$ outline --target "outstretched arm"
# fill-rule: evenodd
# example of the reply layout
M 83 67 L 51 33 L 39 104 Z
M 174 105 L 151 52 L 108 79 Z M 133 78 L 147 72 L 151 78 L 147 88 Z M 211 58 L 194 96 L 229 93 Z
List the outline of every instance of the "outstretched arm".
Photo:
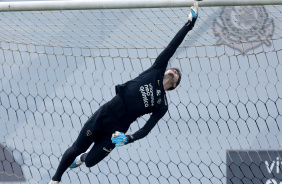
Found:
M 169 59 L 172 57 L 176 50 L 182 42 L 184 39 L 187 33 L 193 28 L 198 16 L 198 2 L 196 2 L 195 1 L 194 6 L 191 7 L 191 11 L 188 17 L 188 22 L 181 28 L 168 45 L 157 58 L 152 66 L 152 67 L 161 69 L 165 70 L 167 66 Z

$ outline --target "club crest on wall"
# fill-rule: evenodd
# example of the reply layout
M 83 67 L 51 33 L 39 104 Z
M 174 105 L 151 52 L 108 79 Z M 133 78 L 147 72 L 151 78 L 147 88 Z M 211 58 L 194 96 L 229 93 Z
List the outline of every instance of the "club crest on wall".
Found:
M 271 46 L 270 38 L 271 38 L 274 32 L 274 23 L 273 19 L 270 19 L 268 14 L 266 10 L 263 6 L 249 6 L 241 7 L 224 7 L 218 19 L 215 20 L 214 25 L 214 31 L 217 41 L 217 45 L 227 45 L 245 54 L 249 51 L 256 48 L 264 43 L 267 46 Z

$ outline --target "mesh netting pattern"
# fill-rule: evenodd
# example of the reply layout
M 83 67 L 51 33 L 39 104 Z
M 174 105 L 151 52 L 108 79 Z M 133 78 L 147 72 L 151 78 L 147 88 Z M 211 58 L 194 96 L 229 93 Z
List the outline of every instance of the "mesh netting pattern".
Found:
M 271 163 L 279 158 L 282 141 L 281 127 L 282 115 L 282 34 L 281 30 L 282 26 L 281 6 L 233 7 L 200 8 L 200 16 L 194 28 L 187 36 L 185 40 L 171 60 L 169 66 L 180 68 L 183 74 L 181 84 L 176 90 L 167 93 L 169 104 L 169 111 L 158 123 L 147 137 L 126 146 L 113 150 L 110 155 L 98 164 L 90 169 L 84 166 L 67 171 L 63 176 L 62 183 L 172 183 L 214 184 L 223 183 L 265 183 L 274 175 L 258 174 L 243 168 L 252 168 L 252 164 L 260 168 L 265 168 L 265 159 Z M 0 171 L 0 181 L 30 183 L 47 183 L 54 173 L 64 152 L 75 140 L 81 128 L 91 114 L 115 95 L 114 86 L 132 79 L 151 66 L 158 55 L 187 20 L 188 8 L 173 8 L 171 9 L 153 9 L 74 11 L 24 12 L 0 13 Z M 236 161 L 244 158 L 238 150 L 253 156 L 252 150 L 262 156 L 258 160 L 251 159 L 251 164 Z M 141 128 L 150 116 L 145 115 L 132 124 L 128 133 L 132 133 Z M 279 155 L 266 158 L 260 151 Z M 236 154 L 241 158 L 235 160 Z

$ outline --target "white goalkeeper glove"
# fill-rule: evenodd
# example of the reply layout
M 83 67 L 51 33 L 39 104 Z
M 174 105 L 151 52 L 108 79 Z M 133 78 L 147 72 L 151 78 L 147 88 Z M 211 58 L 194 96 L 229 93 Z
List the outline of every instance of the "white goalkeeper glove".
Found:
M 195 1 L 193 6 L 191 8 L 190 15 L 189 13 L 188 20 L 190 20 L 192 23 L 193 19 L 197 19 L 198 15 L 198 3 L 199 2 Z

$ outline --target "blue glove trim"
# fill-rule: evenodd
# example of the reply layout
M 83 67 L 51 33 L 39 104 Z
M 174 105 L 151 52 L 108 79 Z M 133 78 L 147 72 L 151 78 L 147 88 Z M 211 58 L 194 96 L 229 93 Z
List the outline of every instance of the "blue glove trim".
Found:
M 118 143 L 114 146 L 119 147 L 126 145 L 123 143 Z
M 196 14 L 192 8 L 191 11 L 191 12 L 193 16 L 193 18 L 197 18 L 198 17 L 198 13 Z

